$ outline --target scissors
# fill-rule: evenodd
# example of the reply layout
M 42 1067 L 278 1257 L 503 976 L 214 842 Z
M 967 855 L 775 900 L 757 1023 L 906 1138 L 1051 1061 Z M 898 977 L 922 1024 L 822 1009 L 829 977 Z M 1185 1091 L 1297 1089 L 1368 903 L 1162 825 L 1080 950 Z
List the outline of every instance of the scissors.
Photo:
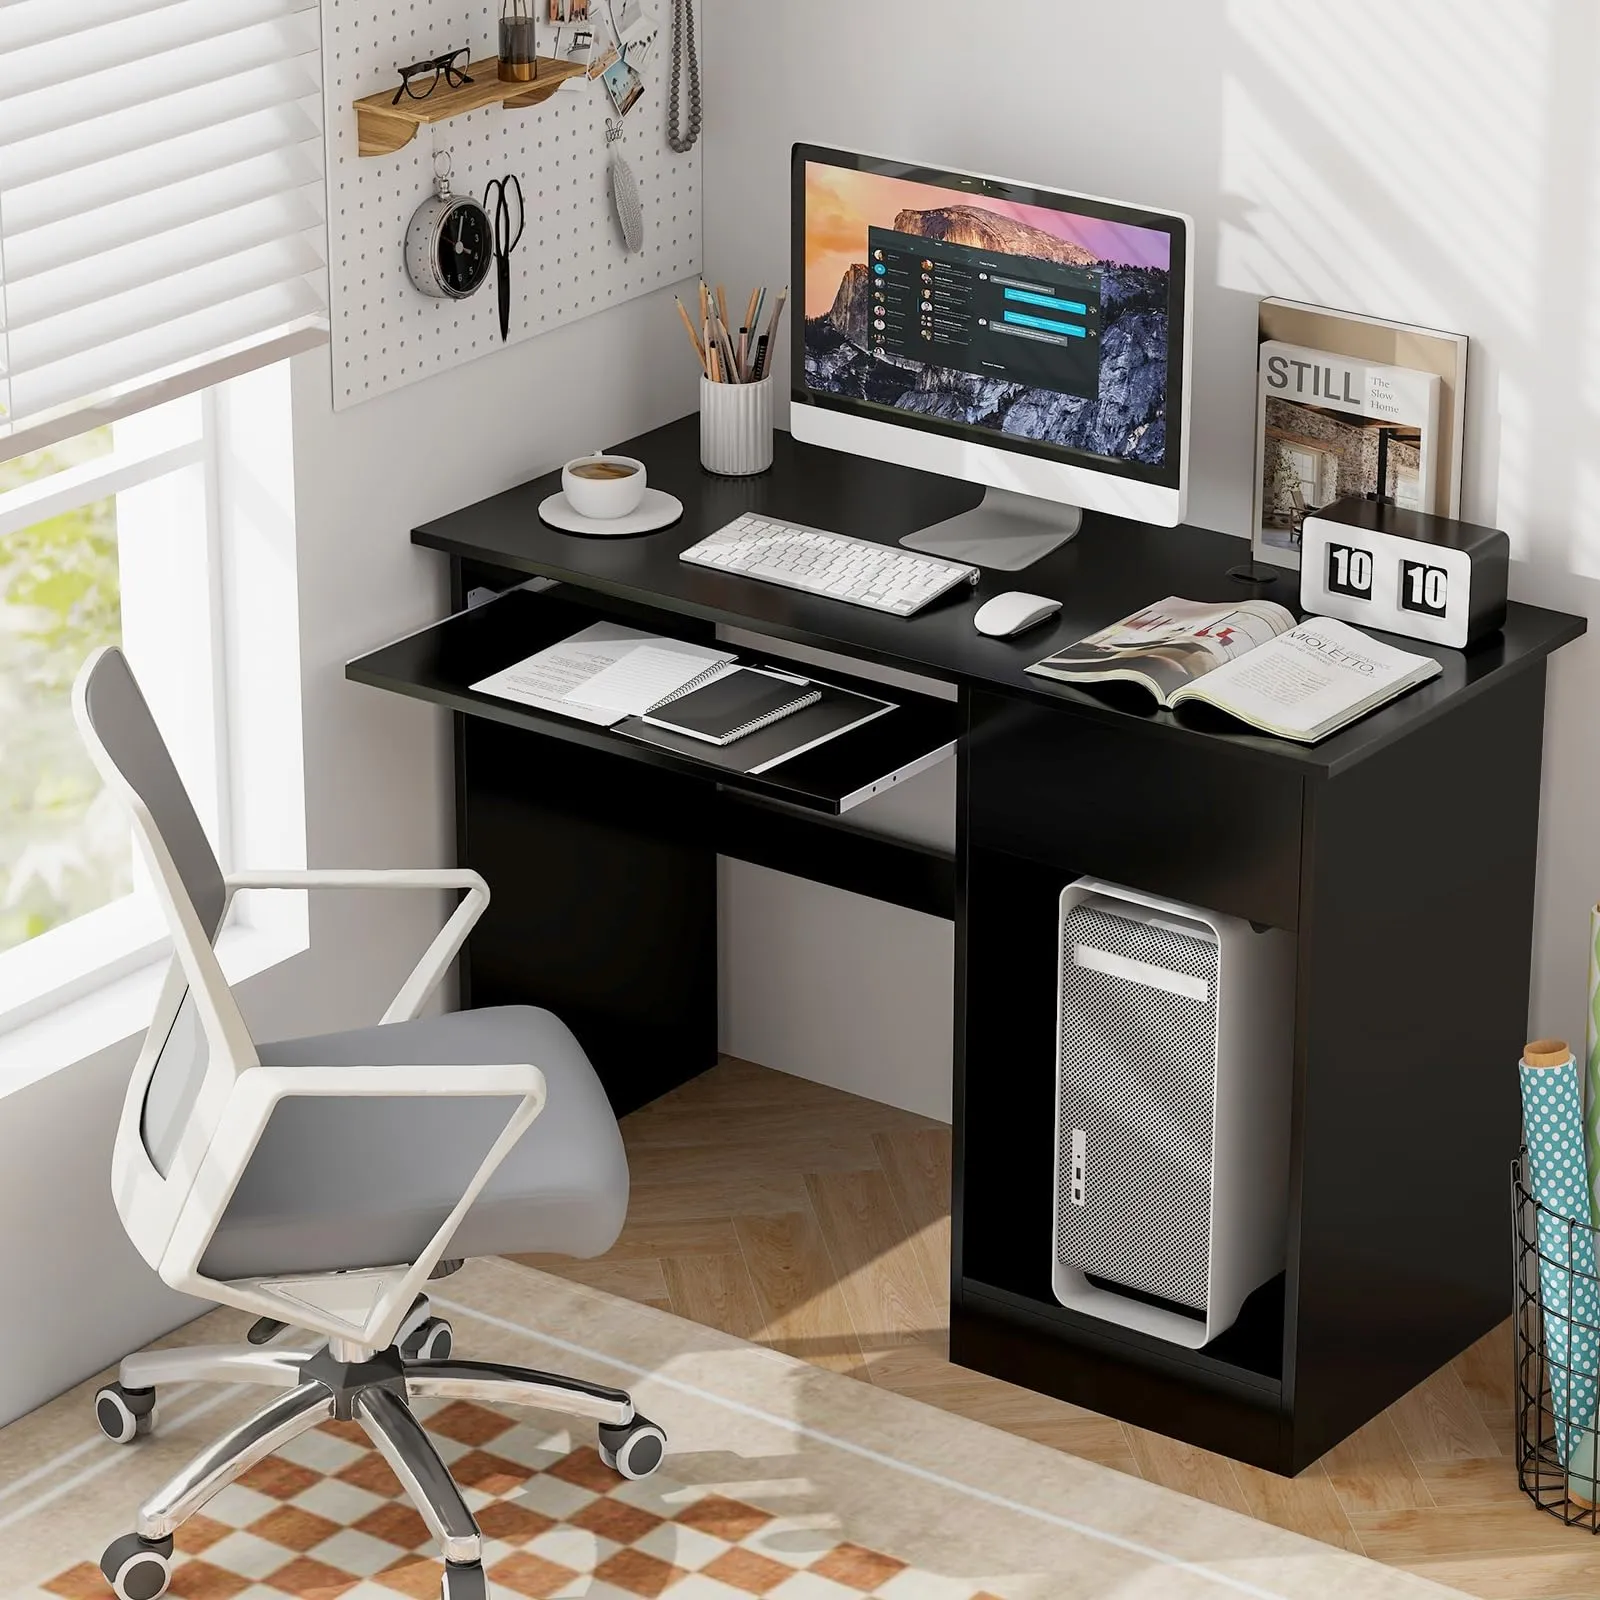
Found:
M 510 306 L 510 257 L 522 237 L 525 221 L 523 197 L 519 179 L 512 173 L 502 179 L 492 180 L 487 186 L 484 204 L 493 221 L 500 327 L 503 343 L 508 335 Z

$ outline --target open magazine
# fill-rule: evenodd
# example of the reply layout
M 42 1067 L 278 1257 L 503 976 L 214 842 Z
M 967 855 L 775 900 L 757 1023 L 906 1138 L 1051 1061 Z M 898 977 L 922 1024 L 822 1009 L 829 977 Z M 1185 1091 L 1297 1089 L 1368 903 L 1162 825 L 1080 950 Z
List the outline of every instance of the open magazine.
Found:
M 1097 632 L 1028 668 L 1035 675 L 1081 685 L 1122 681 L 1141 685 L 1163 706 L 1174 708 L 1191 701 L 1206 703 L 1258 729 L 1299 742 L 1313 744 L 1442 671 L 1436 660 L 1397 649 L 1333 619 L 1315 617 L 1296 624 L 1289 610 L 1273 602 L 1253 600 L 1230 604 L 1205 604 L 1169 597 Z

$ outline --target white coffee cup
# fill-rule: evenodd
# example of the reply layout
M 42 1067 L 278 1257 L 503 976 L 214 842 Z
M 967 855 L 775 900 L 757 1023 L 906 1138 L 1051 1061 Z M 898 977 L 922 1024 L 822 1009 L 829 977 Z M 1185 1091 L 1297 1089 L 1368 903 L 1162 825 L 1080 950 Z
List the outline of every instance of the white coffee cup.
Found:
M 598 520 L 610 520 L 628 515 L 640 505 L 647 487 L 647 472 L 644 464 L 636 459 L 596 451 L 591 455 L 570 461 L 562 468 L 562 487 L 569 504 L 580 516 Z

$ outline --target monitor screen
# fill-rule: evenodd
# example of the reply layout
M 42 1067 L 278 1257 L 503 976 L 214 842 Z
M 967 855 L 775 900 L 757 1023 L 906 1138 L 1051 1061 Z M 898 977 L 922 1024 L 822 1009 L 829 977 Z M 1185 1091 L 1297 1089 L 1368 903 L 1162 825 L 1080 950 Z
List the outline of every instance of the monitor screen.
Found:
M 796 150 L 796 253 L 804 287 L 796 397 L 1169 485 L 1178 479 L 1185 240 L 1180 217 L 842 153 Z

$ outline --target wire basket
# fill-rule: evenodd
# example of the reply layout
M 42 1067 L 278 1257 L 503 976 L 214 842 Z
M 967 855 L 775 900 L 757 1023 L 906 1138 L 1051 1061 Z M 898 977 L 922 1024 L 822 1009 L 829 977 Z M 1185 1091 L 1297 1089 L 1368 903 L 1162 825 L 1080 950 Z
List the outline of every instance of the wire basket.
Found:
M 1570 1525 L 1600 1534 L 1600 1484 L 1597 1480 L 1595 1418 L 1558 1420 L 1556 1399 L 1572 1395 L 1582 1374 L 1569 1365 L 1573 1353 L 1592 1345 L 1600 1331 L 1577 1310 L 1584 1290 L 1600 1291 L 1594 1274 L 1574 1269 L 1572 1262 L 1597 1256 L 1578 1247 L 1580 1233 L 1600 1248 L 1600 1229 L 1569 1219 L 1543 1205 L 1530 1190 L 1525 1149 L 1511 1166 L 1514 1274 L 1514 1347 L 1518 1475 L 1521 1488 L 1540 1509 Z M 1553 1278 L 1562 1286 L 1554 1306 L 1544 1304 L 1540 1284 Z M 1567 1462 L 1562 1461 L 1562 1434 L 1568 1441 Z

